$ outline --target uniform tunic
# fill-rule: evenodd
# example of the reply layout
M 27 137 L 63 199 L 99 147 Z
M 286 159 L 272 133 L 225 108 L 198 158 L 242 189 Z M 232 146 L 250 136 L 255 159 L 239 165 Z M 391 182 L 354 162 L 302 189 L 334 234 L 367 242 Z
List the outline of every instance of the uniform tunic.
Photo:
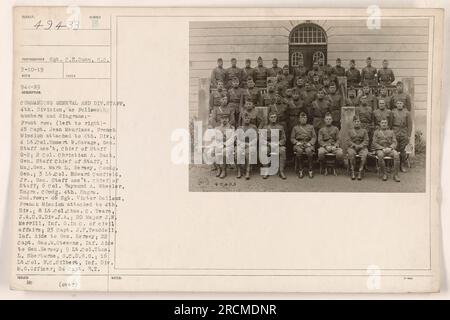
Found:
M 353 86 L 358 85 L 361 81 L 361 76 L 360 71 L 356 68 L 351 68 L 346 71 L 347 82 L 348 86 Z
M 234 109 L 228 106 L 228 105 L 226 106 L 222 106 L 214 107 L 211 113 L 210 118 L 210 127 L 214 127 L 219 126 L 222 115 L 229 115 L 230 119 L 230 123 L 231 125 L 235 125 L 235 118 Z
M 227 97 L 227 92 L 223 89 L 219 91 L 219 90 L 212 91 L 212 94 L 211 92 L 209 102 L 210 110 L 211 110 L 215 107 L 219 107 L 221 104 L 221 100 L 225 97 Z
M 254 68 L 255 84 L 255 86 L 259 88 L 263 88 L 267 87 L 267 78 L 269 75 L 269 70 L 263 66 L 259 67 Z
M 355 158 L 356 154 L 360 154 L 364 161 L 367 156 L 368 152 L 369 138 L 367 130 L 362 128 L 358 129 L 354 128 L 349 131 L 349 138 L 350 146 L 347 151 L 349 159 L 352 160 Z
M 273 67 L 269 68 L 269 76 L 271 77 L 275 77 L 282 73 L 282 68 L 281 68 L 277 66 L 278 67 Z
M 210 83 L 211 88 L 216 88 L 217 86 L 217 81 L 221 80 L 224 84 L 225 86 L 226 74 L 226 70 L 222 67 L 217 67 L 212 70 L 210 80 L 211 78 L 211 85 Z
M 392 126 L 392 111 L 386 108 L 382 110 L 380 109 L 376 109 L 373 114 L 374 117 L 375 127 L 376 128 L 378 129 L 380 126 L 380 122 L 383 120 L 387 120 L 388 124 L 388 128 L 391 128 Z
M 399 151 L 404 151 L 404 149 L 408 144 L 412 129 L 412 121 L 409 110 L 403 109 L 401 110 L 395 109 L 392 112 L 392 128 L 397 138 L 398 146 L 397 146 Z
M 237 67 L 230 67 L 226 69 L 226 76 L 227 88 L 231 88 L 232 86 L 232 81 L 235 77 L 239 80 L 240 84 L 241 84 L 243 77 L 242 73 L 242 69 Z
M 324 124 L 324 117 L 326 113 L 330 111 L 330 106 L 331 104 L 329 100 L 325 98 L 321 100 L 318 99 L 312 102 L 312 111 L 313 125 L 316 130 L 319 130 Z
M 291 136 L 291 142 L 294 146 L 294 150 L 298 153 L 302 153 L 306 151 L 305 149 L 309 149 L 309 152 L 313 152 L 316 141 L 316 134 L 313 126 L 308 124 L 303 125 L 299 124 L 292 129 Z M 295 145 L 299 142 L 303 144 L 309 143 L 310 144 L 309 148 L 303 145 Z
M 249 101 L 250 101 L 256 106 L 260 105 L 260 90 L 257 88 L 251 88 L 253 89 L 248 88 L 246 89 L 244 89 L 244 102 Z
M 389 85 L 396 80 L 393 72 L 392 69 L 388 68 L 382 68 L 378 70 L 378 78 L 379 84 L 384 85 Z
M 377 79 L 376 77 L 377 73 L 377 69 L 372 66 L 368 67 L 367 65 L 366 67 L 362 69 L 361 74 L 361 82 L 370 85 L 377 85 Z
M 342 102 L 342 98 L 341 94 L 337 93 L 335 93 L 329 95 L 330 101 L 330 111 L 332 115 L 334 125 L 339 127 L 340 125 L 341 116 Z
M 383 130 L 384 129 L 379 129 L 374 132 L 372 147 L 376 152 L 377 150 L 377 154 L 379 161 L 380 168 L 384 168 L 385 164 L 383 158 L 385 156 L 392 156 L 397 163 L 399 158 L 398 154 L 395 150 L 397 146 L 397 142 L 395 134 L 392 130 L 387 129 Z M 386 148 L 392 148 L 391 152 L 384 152 L 383 149 Z
M 411 97 L 408 93 L 404 92 L 400 93 L 397 93 L 392 96 L 391 105 L 392 105 L 392 109 L 396 108 L 396 102 L 400 100 L 401 102 L 402 100 L 404 104 L 404 108 L 405 108 L 409 111 L 411 111 Z
M 255 69 L 250 67 L 246 67 L 242 69 L 242 86 L 243 88 L 247 88 L 247 81 L 250 77 L 254 82 L 255 80 Z

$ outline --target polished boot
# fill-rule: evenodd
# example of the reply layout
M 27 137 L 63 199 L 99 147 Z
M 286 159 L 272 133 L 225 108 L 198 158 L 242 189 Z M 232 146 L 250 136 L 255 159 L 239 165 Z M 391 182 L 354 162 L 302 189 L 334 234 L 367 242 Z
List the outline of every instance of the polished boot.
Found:
M 251 165 L 249 164 L 246 165 L 246 170 L 245 179 L 247 180 L 251 179 L 250 178 Z
M 309 172 L 308 174 L 310 179 L 314 178 L 313 177 L 313 161 L 312 157 L 310 157 L 308 158 L 309 166 Z
M 222 179 L 226 177 L 227 173 L 227 165 L 225 164 L 226 165 L 222 165 L 221 168 L 221 173 L 219 177 L 220 178 Z
M 310 169 L 308 174 L 310 179 L 312 179 L 314 175 L 313 176 L 313 171 L 311 170 Z
M 280 159 L 280 164 L 279 175 L 281 179 L 285 180 L 286 178 L 286 177 L 284 173 L 285 164 L 285 160 L 284 159 Z
M 303 169 L 300 169 L 298 173 L 298 177 L 301 179 L 304 178 L 304 174 Z
M 397 182 L 400 182 L 400 179 L 398 175 L 399 169 L 399 163 L 398 161 L 394 161 L 394 165 L 393 180 Z
M 237 174 L 236 178 L 239 179 L 242 177 L 241 169 L 241 165 L 237 165 Z
M 286 178 L 286 177 L 283 170 L 280 170 L 279 175 L 281 179 L 285 180 Z
M 217 167 L 216 177 L 220 177 L 222 170 L 221 166 L 220 165 L 218 166 Z

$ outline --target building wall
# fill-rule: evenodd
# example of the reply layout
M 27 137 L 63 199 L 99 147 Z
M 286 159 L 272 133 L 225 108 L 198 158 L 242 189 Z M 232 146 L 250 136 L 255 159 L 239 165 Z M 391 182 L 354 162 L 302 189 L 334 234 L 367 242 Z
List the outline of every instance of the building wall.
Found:
M 365 20 L 332 20 L 310 21 L 323 27 L 328 37 L 328 63 L 334 66 L 336 58 L 341 57 L 342 65 L 347 68 L 350 59 L 355 59 L 358 70 L 365 66 L 365 58 L 370 56 L 375 67 L 380 68 L 382 59 L 388 59 L 397 79 L 408 78 L 414 78 L 414 98 L 415 120 L 416 127 L 425 133 L 426 123 L 428 67 L 428 46 L 429 22 L 425 19 L 383 19 L 381 23 L 381 28 L 373 30 L 367 28 Z M 290 31 L 297 25 L 306 21 L 240 21 L 190 22 L 190 95 L 189 106 L 191 115 L 198 115 L 198 101 L 199 79 L 210 77 L 211 70 L 215 67 L 217 58 L 223 57 L 225 69 L 230 66 L 230 60 L 233 56 L 238 59 L 238 66 L 243 67 L 245 58 L 250 58 L 254 67 L 257 57 L 261 56 L 264 60 L 266 66 L 271 66 L 271 61 L 275 56 L 279 61 L 279 67 L 288 64 L 288 40 Z

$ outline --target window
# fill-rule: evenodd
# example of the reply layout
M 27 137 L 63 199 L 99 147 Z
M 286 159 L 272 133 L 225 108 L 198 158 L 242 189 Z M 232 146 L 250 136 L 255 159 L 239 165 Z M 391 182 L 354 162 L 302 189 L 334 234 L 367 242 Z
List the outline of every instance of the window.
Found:
M 299 65 L 299 61 L 302 61 L 303 59 L 303 54 L 300 52 L 294 52 L 291 57 L 291 66 L 293 67 L 297 67 Z
M 291 32 L 290 37 L 290 44 L 326 44 L 327 41 L 325 32 L 320 26 L 310 23 L 306 23 L 298 26 Z
M 318 62 L 321 57 L 325 62 L 325 57 L 323 52 L 321 51 L 316 51 L 315 53 L 314 51 L 313 58 L 313 62 Z

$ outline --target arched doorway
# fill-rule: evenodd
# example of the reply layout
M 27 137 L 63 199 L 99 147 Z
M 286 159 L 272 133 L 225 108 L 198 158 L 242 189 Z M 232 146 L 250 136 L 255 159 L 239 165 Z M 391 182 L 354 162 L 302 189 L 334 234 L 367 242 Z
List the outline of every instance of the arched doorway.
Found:
M 289 38 L 289 64 L 291 71 L 298 66 L 300 61 L 303 61 L 304 66 L 310 70 L 312 69 L 313 62 L 318 60 L 323 57 L 325 65 L 327 62 L 327 35 L 323 28 L 313 23 L 306 22 L 297 26 L 291 31 Z

